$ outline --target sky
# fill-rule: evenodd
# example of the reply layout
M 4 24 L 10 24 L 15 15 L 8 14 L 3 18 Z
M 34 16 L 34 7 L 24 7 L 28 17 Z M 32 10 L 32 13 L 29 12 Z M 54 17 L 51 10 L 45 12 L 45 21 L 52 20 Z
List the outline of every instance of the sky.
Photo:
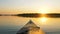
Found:
M 60 0 L 0 0 L 0 13 L 31 13 L 29 12 L 34 13 L 36 12 L 39 13 L 43 12 L 48 13 L 60 13 Z

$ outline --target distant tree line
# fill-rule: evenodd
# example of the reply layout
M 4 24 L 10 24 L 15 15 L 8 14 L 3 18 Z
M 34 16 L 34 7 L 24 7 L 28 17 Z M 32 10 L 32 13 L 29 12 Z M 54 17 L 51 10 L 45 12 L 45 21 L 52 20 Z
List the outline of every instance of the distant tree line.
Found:
M 18 16 L 21 17 L 19 16 L 24 17 L 41 17 L 42 14 L 38 13 L 25 13 L 21 14 L 0 14 L 0 16 Z M 59 18 L 58 17 L 60 18 L 60 13 L 48 13 L 46 14 L 45 14 L 42 16 L 46 15 L 46 17 L 50 17 L 57 18 L 55 17 Z
M 41 17 L 42 14 L 38 13 L 25 13 L 23 14 L 17 14 L 17 16 L 28 17 Z M 44 15 L 46 15 L 46 17 L 60 17 L 60 13 L 49 13 Z

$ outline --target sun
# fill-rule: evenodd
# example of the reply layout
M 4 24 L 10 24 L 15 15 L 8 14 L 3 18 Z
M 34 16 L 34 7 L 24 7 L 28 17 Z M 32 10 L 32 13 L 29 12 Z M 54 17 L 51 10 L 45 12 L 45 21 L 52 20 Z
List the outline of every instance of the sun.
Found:
M 49 13 L 50 9 L 49 11 L 49 7 L 45 7 L 47 6 L 43 7 L 39 9 L 38 8 L 38 13 L 45 14 Z
M 39 13 L 43 14 L 47 14 L 48 12 L 48 10 L 46 9 L 41 9 L 40 8 Z
M 42 14 L 46 14 L 47 12 L 47 10 L 45 10 L 41 9 L 40 12 Z

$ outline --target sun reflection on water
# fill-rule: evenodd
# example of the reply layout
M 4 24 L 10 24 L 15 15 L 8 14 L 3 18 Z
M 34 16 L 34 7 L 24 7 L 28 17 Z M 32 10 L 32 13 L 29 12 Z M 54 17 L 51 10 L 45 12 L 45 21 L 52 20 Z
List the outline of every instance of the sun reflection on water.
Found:
M 47 20 L 47 18 L 46 17 L 42 17 L 40 20 L 42 21 L 40 22 L 46 22 Z
M 40 20 L 41 24 L 46 24 L 46 23 L 48 19 L 47 17 L 42 17 L 38 20 Z

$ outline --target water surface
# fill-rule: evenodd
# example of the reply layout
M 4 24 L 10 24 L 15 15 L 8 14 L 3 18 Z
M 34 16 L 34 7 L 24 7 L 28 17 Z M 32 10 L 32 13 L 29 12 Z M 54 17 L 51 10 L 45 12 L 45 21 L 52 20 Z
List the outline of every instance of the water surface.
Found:
M 47 33 L 45 34 L 60 34 L 60 18 L 28 18 L 24 17 L 12 16 L 0 16 L 0 34 L 16 34 L 16 32 L 22 28 L 26 23 L 28 23 L 29 20 L 32 20 L 38 27 L 39 25 L 41 29 L 45 32 Z M 41 21 L 43 20 L 44 22 Z M 45 20 L 46 21 L 44 21 L 44 20 Z

